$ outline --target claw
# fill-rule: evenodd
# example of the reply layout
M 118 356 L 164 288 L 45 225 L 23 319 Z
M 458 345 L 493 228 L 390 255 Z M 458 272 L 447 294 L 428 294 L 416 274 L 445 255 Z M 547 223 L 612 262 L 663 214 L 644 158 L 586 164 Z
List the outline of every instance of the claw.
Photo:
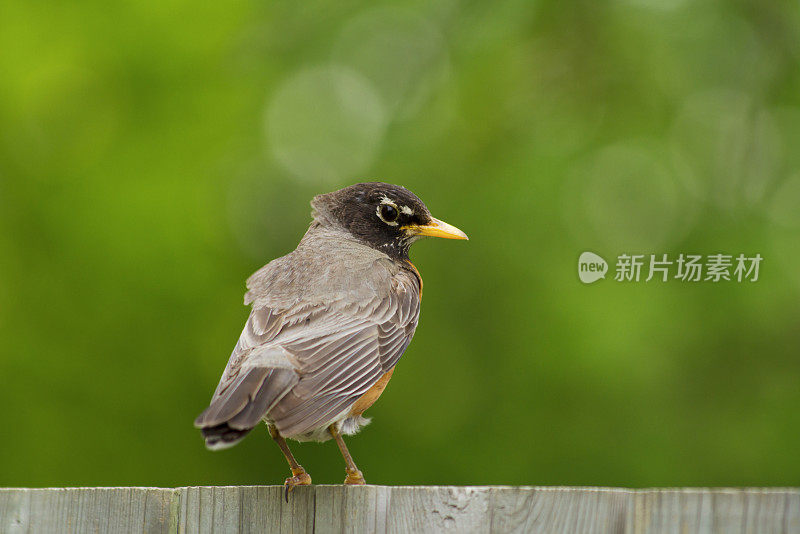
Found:
M 289 494 L 296 486 L 305 485 L 309 485 L 313 482 L 310 476 L 302 467 L 297 468 L 293 468 L 292 472 L 294 476 L 285 479 L 284 487 L 285 489 L 284 493 L 285 501 L 289 503 Z
M 361 471 L 357 469 L 355 470 L 346 469 L 347 475 L 344 482 L 345 485 L 364 485 L 366 484 L 365 480 Z

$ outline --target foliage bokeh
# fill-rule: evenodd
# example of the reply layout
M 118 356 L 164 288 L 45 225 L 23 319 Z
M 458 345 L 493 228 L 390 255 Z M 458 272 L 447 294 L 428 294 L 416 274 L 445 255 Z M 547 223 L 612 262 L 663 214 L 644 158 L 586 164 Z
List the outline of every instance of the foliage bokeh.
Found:
M 426 240 L 411 253 L 426 281 L 420 328 L 383 398 L 369 411 L 374 423 L 348 443 L 368 482 L 384 484 L 546 484 L 639 486 L 792 485 L 800 484 L 800 157 L 800 10 L 796 2 L 741 0 L 722 2 L 666 0 L 449 2 L 81 2 L 5 2 L 0 29 L 0 398 L 4 414 L 0 456 L 0 486 L 253 484 L 280 483 L 288 470 L 263 428 L 229 451 L 208 453 L 191 422 L 207 403 L 248 312 L 241 304 L 245 278 L 266 262 L 291 250 L 305 230 L 312 195 L 370 178 L 402 184 L 419 194 L 435 215 L 467 231 L 469 243 Z M 610 277 L 587 287 L 576 278 L 576 257 L 589 249 L 612 261 L 621 253 L 759 253 L 765 257 L 757 283 L 616 282 Z M 344 466 L 333 443 L 295 445 L 296 454 L 318 483 L 340 483 Z

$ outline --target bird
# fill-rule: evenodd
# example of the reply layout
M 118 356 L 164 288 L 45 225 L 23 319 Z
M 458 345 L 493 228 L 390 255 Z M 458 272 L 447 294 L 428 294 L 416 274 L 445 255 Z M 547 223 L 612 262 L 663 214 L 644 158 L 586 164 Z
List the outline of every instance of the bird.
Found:
M 462 230 L 433 217 L 423 201 L 405 187 L 381 182 L 365 182 L 313 197 L 311 223 L 295 250 L 268 263 L 248 279 L 244 303 L 252 308 L 208 407 L 193 422 L 200 429 L 207 448 L 215 451 L 235 445 L 263 421 L 287 460 L 292 474 L 284 483 L 286 500 L 294 487 L 311 484 L 311 476 L 295 459 L 285 439 L 303 442 L 335 440 L 346 463 L 345 485 L 362 485 L 366 483 L 341 436 L 354 434 L 371 421 L 362 415 L 380 397 L 415 332 L 418 323 L 423 285 L 421 275 L 409 258 L 410 245 L 426 236 L 462 240 L 469 239 Z

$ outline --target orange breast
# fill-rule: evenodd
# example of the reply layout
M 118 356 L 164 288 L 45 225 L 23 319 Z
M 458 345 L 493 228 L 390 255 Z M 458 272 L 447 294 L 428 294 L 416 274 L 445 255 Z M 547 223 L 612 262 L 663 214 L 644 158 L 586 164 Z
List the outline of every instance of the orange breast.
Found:
M 352 407 L 349 416 L 355 416 L 360 415 L 365 411 L 379 398 L 389 381 L 395 368 L 393 368 L 383 375 L 365 394 L 360 397 Z
M 392 376 L 394 369 L 394 368 L 387 372 L 363 395 L 356 401 L 352 407 L 349 416 L 355 416 L 360 415 L 376 402 L 384 390 Z M 407 265 L 411 268 L 418 278 L 420 286 L 420 299 L 422 295 L 422 277 L 414 264 L 406 260 Z

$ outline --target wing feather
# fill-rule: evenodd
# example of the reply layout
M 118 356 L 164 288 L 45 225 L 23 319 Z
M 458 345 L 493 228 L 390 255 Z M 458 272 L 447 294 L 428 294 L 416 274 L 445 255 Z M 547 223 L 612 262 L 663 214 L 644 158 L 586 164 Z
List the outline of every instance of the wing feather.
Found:
M 221 427 L 226 431 L 233 430 L 248 430 L 254 427 L 264 416 L 299 380 L 297 374 L 293 369 L 258 367 L 250 367 L 241 371 L 236 378 L 213 399 L 209 407 L 195 419 L 195 426 L 205 430 L 211 430 L 211 436 L 217 438 Z
M 371 292 L 372 297 L 364 298 L 363 290 L 355 301 L 345 292 L 327 302 L 299 304 L 295 301 L 287 307 L 278 307 L 268 298 L 260 298 L 252 287 L 246 301 L 252 302 L 253 308 L 209 408 L 196 419 L 196 425 L 217 436 L 241 430 L 237 440 L 265 417 L 274 423 L 283 436 L 301 436 L 326 424 L 346 410 L 396 364 L 414 334 L 419 314 L 419 280 L 407 270 L 388 271 L 385 261 L 377 262 L 371 279 L 378 279 L 376 272 L 386 272 L 386 293 Z
M 350 316 L 333 324 L 331 328 L 315 330 L 313 318 L 303 338 L 282 346 L 300 363 L 298 384 L 268 414 L 283 435 L 300 435 L 313 430 L 344 411 L 379 380 L 381 376 L 393 368 L 410 342 L 417 324 L 419 309 L 419 286 L 416 278 L 402 271 L 392 279 L 392 289 L 388 296 L 348 309 Z

